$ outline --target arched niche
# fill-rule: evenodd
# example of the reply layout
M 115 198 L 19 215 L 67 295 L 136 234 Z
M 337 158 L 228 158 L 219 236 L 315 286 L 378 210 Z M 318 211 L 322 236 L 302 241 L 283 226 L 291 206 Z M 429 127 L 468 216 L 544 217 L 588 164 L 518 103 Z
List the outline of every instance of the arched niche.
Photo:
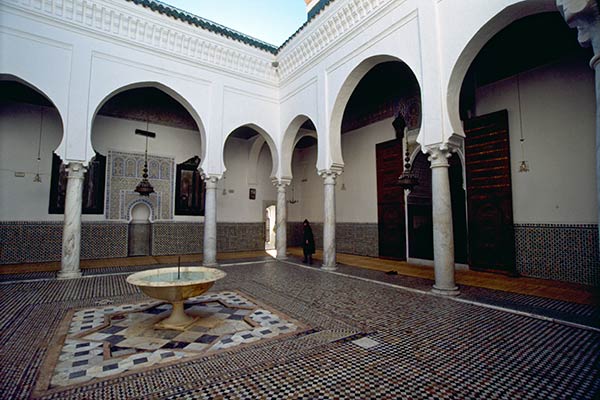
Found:
M 447 105 L 448 115 L 453 132 L 460 134 L 464 134 L 460 113 L 460 94 L 467 72 L 473 61 L 480 51 L 492 37 L 518 19 L 531 15 L 547 12 L 557 11 L 555 1 L 524 0 L 506 7 L 487 21 L 482 22 L 480 28 L 473 35 L 461 52 L 453 66 L 448 82 L 447 93 Z
M 171 88 L 156 82 L 140 82 L 115 89 L 104 98 L 96 107 L 91 127 L 91 143 L 96 152 L 107 156 L 107 176 L 106 213 L 108 219 L 128 219 L 127 209 L 140 197 L 134 190 L 142 178 L 145 162 L 148 167 L 148 178 L 155 191 L 147 197 L 157 211 L 153 215 L 155 219 L 170 220 L 174 218 L 174 193 L 176 174 L 176 165 L 205 153 L 204 128 L 198 115 L 184 98 Z
M 17 76 L 6 74 L 0 74 L 0 161 L 0 186 L 11 190 L 2 190 L 0 196 L 0 219 L 7 221 L 16 220 L 48 220 L 48 212 L 52 173 L 54 153 L 59 146 L 64 136 L 63 118 L 52 99 L 37 87 Z
M 151 223 L 153 211 L 153 205 L 149 202 L 143 199 L 139 199 L 139 200 L 131 204 L 129 214 L 130 217 L 128 239 L 128 256 L 147 256 L 151 255 L 151 250 L 152 228 Z
M 286 179 L 291 179 L 292 175 L 292 160 L 294 151 L 302 138 L 306 136 L 313 137 L 318 143 L 318 133 L 316 128 L 312 119 L 305 115 L 297 115 L 288 124 L 283 137 L 281 152 L 281 170 L 279 176 Z
M 341 143 L 342 125 L 346 109 L 351 97 L 361 81 L 373 68 L 380 64 L 388 62 L 399 62 L 405 65 L 409 71 L 410 80 L 414 80 L 418 84 L 418 80 L 411 67 L 402 60 L 394 56 L 388 55 L 379 55 L 367 58 L 358 63 L 345 79 L 335 98 L 330 117 L 329 142 L 329 149 L 332 165 L 344 165 L 343 161 Z M 421 101 L 420 96 L 421 90 L 419 85 L 419 105 Z

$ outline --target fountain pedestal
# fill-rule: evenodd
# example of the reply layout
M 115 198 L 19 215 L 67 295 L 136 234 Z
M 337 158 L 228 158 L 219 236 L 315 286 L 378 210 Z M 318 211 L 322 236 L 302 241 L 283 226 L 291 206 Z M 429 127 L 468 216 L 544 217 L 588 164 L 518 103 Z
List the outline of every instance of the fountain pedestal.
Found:
M 140 288 L 143 293 L 153 298 L 170 302 L 172 306 L 171 314 L 166 318 L 155 324 L 154 327 L 158 329 L 184 330 L 198 319 L 185 313 L 184 308 L 184 301 L 189 298 L 198 296 L 209 290 L 213 285 L 215 281 L 226 276 L 226 273 L 218 269 L 202 267 L 171 267 L 139 272 L 128 276 L 127 282 Z

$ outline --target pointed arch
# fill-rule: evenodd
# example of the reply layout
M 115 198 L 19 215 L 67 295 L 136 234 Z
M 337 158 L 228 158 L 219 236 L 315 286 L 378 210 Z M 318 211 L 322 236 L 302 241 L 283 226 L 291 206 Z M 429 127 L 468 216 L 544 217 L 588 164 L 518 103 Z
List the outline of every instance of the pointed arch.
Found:
M 330 118 L 329 139 L 329 148 L 332 165 L 338 164 L 343 166 L 343 160 L 341 146 L 341 134 L 343 117 L 347 105 L 354 91 L 360 82 L 372 68 L 381 63 L 393 61 L 400 62 L 406 65 L 412 74 L 412 78 L 419 84 L 419 92 L 422 93 L 418 79 L 413 69 L 400 58 L 390 55 L 377 55 L 365 59 L 357 63 L 344 81 L 335 99 Z
M 46 92 L 30 82 L 15 75 L 11 74 L 0 74 L 0 81 L 7 82 L 15 82 L 28 88 L 33 91 L 37 94 L 41 96 L 49 105 L 55 109 L 58 115 L 59 120 L 61 128 L 60 131 L 61 135 L 61 139 L 58 144 L 64 139 L 65 125 L 63 115 L 60 110 L 56 103 Z M 60 146 L 52 150 L 58 155 L 57 151 Z
M 319 140 L 318 133 L 312 134 L 306 133 L 298 136 L 298 133 L 301 127 L 309 120 L 315 127 L 314 121 L 306 115 L 300 114 L 293 118 L 288 124 L 283 137 L 281 151 L 281 170 L 278 177 L 285 179 L 291 179 L 292 175 L 292 156 L 297 143 L 303 136 L 311 136 L 318 140 Z
M 147 88 L 155 88 L 167 94 L 180 104 L 191 116 L 197 125 L 201 141 L 201 147 L 199 155 L 203 161 L 206 156 L 207 147 L 206 132 L 205 126 L 199 113 L 186 98 L 177 91 L 166 84 L 156 81 L 140 81 L 130 83 L 111 90 L 110 92 L 106 93 L 101 97 L 103 99 L 92 109 L 94 110 L 89 122 L 88 130 L 91 134 L 94 121 L 100 110 L 105 103 L 118 94 L 132 89 Z
M 462 86 L 469 68 L 483 47 L 499 32 L 517 20 L 531 15 L 558 10 L 554 1 L 542 2 L 535 0 L 525 0 L 509 6 L 501 10 L 488 20 L 483 21 L 478 30 L 472 36 L 461 52 L 453 66 L 448 82 L 447 93 L 447 105 L 449 122 L 453 131 L 464 136 L 464 132 L 460 115 L 460 99 Z
M 241 128 L 249 128 L 257 132 L 264 142 L 262 144 L 259 139 L 256 139 L 251 149 L 250 158 L 250 163 L 257 162 L 263 145 L 266 143 L 271 153 L 272 165 L 271 178 L 275 178 L 279 167 L 279 164 L 277 148 L 273 139 L 263 128 L 254 123 L 249 123 L 240 126 L 234 129 L 228 134 L 223 143 L 223 146 L 221 150 L 223 153 L 223 158 L 224 160 L 225 145 L 227 141 L 235 131 Z M 252 168 L 256 168 L 255 164 Z

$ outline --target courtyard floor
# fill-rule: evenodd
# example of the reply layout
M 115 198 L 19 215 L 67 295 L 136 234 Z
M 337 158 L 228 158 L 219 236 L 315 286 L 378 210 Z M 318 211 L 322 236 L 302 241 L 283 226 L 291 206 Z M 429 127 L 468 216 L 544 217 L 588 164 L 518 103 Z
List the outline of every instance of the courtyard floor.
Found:
M 592 399 L 600 397 L 600 311 L 593 289 L 564 284 L 559 287 L 523 278 L 510 282 L 509 278 L 469 273 L 456 274 L 462 294 L 455 298 L 443 298 L 429 293 L 432 281 L 427 268 L 388 263 L 384 260 L 363 260 L 361 269 L 353 258 L 337 258 L 342 263 L 334 273 L 302 264 L 297 257 L 281 262 L 256 254 L 236 255 L 219 260 L 228 277 L 217 282 L 207 294 L 186 302 L 187 312 L 203 317 L 186 332 L 154 331 L 151 325 L 171 307 L 146 297 L 125 281 L 129 273 L 162 265 L 172 265 L 174 258 L 86 262 L 83 278 L 65 281 L 54 280 L 53 265 L 38 265 L 12 271 L 5 269 L 0 276 L 0 399 L 40 398 L 51 399 L 485 399 Z M 183 256 L 182 264 L 198 264 L 193 256 Z

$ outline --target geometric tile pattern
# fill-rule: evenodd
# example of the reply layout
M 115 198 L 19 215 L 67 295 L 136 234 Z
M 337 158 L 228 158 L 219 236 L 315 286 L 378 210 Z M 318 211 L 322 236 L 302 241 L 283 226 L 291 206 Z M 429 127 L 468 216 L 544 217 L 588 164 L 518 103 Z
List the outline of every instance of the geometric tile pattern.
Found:
M 194 254 L 203 252 L 203 223 L 169 222 L 155 222 L 152 226 L 152 255 Z
M 379 245 L 378 241 L 379 235 L 378 228 L 378 224 L 374 223 L 336 223 L 336 247 L 339 252 L 364 256 L 376 257 L 379 256 Z
M 374 257 L 379 256 L 379 245 L 378 240 L 379 236 L 377 223 L 346 223 L 338 222 L 336 225 L 336 250 L 342 253 Z M 287 228 L 288 246 L 298 247 L 302 245 L 303 231 L 302 222 L 287 222 Z M 311 225 L 315 239 L 315 244 L 317 248 L 322 248 L 322 234 L 323 224 L 318 222 L 311 222 Z
M 173 222 L 157 222 L 152 225 L 152 255 L 188 254 L 203 253 L 203 223 Z M 217 251 L 222 252 L 249 251 L 264 249 L 264 223 L 233 223 L 219 222 L 217 225 Z
M 515 224 L 516 262 L 517 269 L 521 275 L 591 285 L 600 286 L 600 256 L 598 238 L 598 226 L 594 224 L 582 225 L 550 224 Z
M 264 240 L 265 224 L 261 222 L 253 223 L 230 223 L 222 222 L 217 224 L 217 251 L 224 252 L 242 251 L 263 250 L 265 244 Z
M 452 337 L 433 339 L 438 344 L 427 350 L 417 351 L 406 340 L 390 334 L 378 333 L 367 338 L 378 344 L 367 349 L 361 348 L 353 342 L 338 342 L 317 356 L 299 358 L 267 368 L 242 374 L 226 380 L 215 380 L 209 384 L 181 391 L 164 398 L 169 399 L 186 400 L 210 398 L 243 399 L 263 398 L 268 399 L 469 399 L 546 399 L 550 400 L 567 399 L 592 399 L 598 386 L 590 378 L 569 374 L 558 385 L 551 389 L 544 386 L 546 379 L 543 374 L 552 369 L 547 366 L 535 365 L 535 358 L 525 351 L 523 361 L 531 363 L 529 367 L 517 371 L 509 378 L 499 375 L 488 362 L 495 358 L 509 368 L 510 360 L 502 360 L 505 354 L 501 349 L 496 355 L 483 355 L 477 359 L 465 359 L 460 368 L 456 365 L 444 365 L 441 355 L 453 353 L 461 350 L 453 347 Z M 474 382 L 488 382 L 484 385 L 473 384 Z M 419 373 L 415 373 L 415 365 L 419 365 Z M 295 374 L 287 374 L 292 369 Z
M 110 220 L 129 220 L 131 208 L 140 200 L 139 195 L 133 191 L 142 178 L 144 161 L 144 154 L 112 151 L 108 151 L 107 167 L 105 216 Z M 174 159 L 148 154 L 148 178 L 156 191 L 143 201 L 152 209 L 152 220 L 173 220 L 172 200 Z
M 200 318 L 183 331 L 154 328 L 154 324 L 170 314 L 171 304 L 157 301 L 80 309 L 72 314 L 66 338 L 60 350 L 50 381 L 49 389 L 68 386 L 90 381 L 96 378 L 105 378 L 183 359 L 188 359 L 293 333 L 303 326 L 248 299 L 239 293 L 226 291 L 192 298 L 185 302 L 186 314 Z
M 6 264 L 57 261 L 61 259 L 63 222 L 43 222 L 30 221 L 26 222 L 0 222 L 0 264 Z M 127 256 L 127 250 L 128 224 L 99 221 L 97 222 L 82 222 L 81 259 L 119 258 Z
M 0 264 L 9 264 L 57 261 L 61 260 L 63 222 L 37 222 L 0 222 Z M 128 253 L 129 224 L 122 221 L 100 221 L 96 222 L 82 222 L 81 259 L 97 259 L 126 257 Z M 194 254 L 203 252 L 203 223 L 169 222 L 154 222 L 152 226 L 152 255 Z M 217 249 L 224 252 L 264 250 L 264 223 L 217 223 Z M 139 195 L 135 193 L 135 201 L 139 201 Z
M 277 262 L 222 266 L 228 275 L 212 287 L 218 292 L 238 290 L 310 325 L 310 330 L 238 346 L 231 351 L 220 351 L 170 362 L 159 362 L 152 367 L 37 393 L 33 390 L 47 369 L 42 363 L 57 332 L 67 332 L 68 327 L 63 325 L 68 310 L 110 307 L 98 303 L 109 299 L 114 304 L 136 304 L 148 301 L 120 275 L 105 275 L 72 280 L 5 283 L 0 289 L 0 392 L 3 398 L 77 399 L 172 398 L 274 399 L 279 398 L 315 399 L 320 398 L 413 399 L 594 399 L 600 396 L 600 332 L 429 295 L 410 292 L 383 284 Z M 400 277 L 362 270 L 384 281 L 404 282 Z M 355 341 L 365 337 L 373 341 L 359 341 L 370 348 L 363 348 Z M 131 356 L 121 353 L 120 360 Z M 344 272 L 352 268 L 340 266 Z M 123 331 L 104 334 L 119 335 Z

